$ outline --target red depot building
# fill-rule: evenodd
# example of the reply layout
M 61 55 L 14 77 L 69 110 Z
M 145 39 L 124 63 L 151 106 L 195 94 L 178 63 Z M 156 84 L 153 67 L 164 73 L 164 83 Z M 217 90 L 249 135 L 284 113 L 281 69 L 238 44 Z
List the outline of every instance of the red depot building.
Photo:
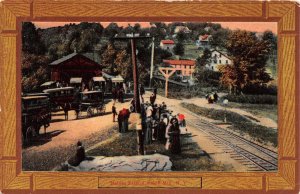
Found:
M 102 76 L 102 66 L 96 62 L 89 58 L 81 54 L 75 52 L 75 53 L 70 54 L 50 63 L 49 66 L 51 69 L 51 80 L 54 81 L 58 81 L 68 83 L 70 83 L 70 79 L 76 77 L 82 78 L 82 82 L 83 82 L 87 84 L 93 77 Z

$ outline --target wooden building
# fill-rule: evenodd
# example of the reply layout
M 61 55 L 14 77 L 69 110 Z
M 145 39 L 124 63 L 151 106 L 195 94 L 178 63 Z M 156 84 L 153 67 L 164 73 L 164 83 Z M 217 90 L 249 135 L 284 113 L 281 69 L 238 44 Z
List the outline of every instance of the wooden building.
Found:
M 82 78 L 82 82 L 86 84 L 87 84 L 91 81 L 93 77 L 102 76 L 102 69 L 101 65 L 89 58 L 81 54 L 75 52 L 57 60 L 49 64 L 49 66 L 51 70 L 51 80 L 53 81 L 57 81 L 66 83 L 70 84 L 70 79 L 75 77 L 76 78 Z

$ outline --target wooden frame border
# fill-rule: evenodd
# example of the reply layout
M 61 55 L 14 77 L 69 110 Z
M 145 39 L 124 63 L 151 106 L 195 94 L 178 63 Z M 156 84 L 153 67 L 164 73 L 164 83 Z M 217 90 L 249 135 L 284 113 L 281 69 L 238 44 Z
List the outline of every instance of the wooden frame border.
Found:
M 291 193 L 299 188 L 295 181 L 299 179 L 296 173 L 299 141 L 298 124 L 296 117 L 300 116 L 297 107 L 300 101 L 296 96 L 299 65 L 299 9 L 296 3 L 288 2 L 232 1 L 228 2 L 224 0 L 218 1 L 186 2 L 166 2 L 150 0 L 141 2 L 133 1 L 116 1 L 72 0 L 67 3 L 62 0 L 53 1 L 39 0 L 8 0 L 0 3 L 0 107 L 0 178 L 0 191 L 6 193 L 14 191 L 13 193 L 21 191 L 44 193 L 51 189 L 62 192 L 88 189 L 89 191 L 99 189 L 99 177 L 115 178 L 126 178 L 135 180 L 141 178 L 165 177 L 179 179 L 186 177 L 192 178 L 201 178 L 201 190 L 254 190 L 262 192 L 277 190 L 287 190 Z M 227 173 L 205 172 L 137 173 L 100 173 L 42 172 L 21 172 L 21 144 L 20 139 L 21 125 L 19 109 L 20 105 L 20 71 L 21 34 L 20 25 L 22 21 L 263 21 L 278 22 L 278 42 L 279 94 L 279 168 L 278 173 Z M 198 190 L 189 190 L 190 193 Z M 124 193 L 128 190 L 120 190 Z

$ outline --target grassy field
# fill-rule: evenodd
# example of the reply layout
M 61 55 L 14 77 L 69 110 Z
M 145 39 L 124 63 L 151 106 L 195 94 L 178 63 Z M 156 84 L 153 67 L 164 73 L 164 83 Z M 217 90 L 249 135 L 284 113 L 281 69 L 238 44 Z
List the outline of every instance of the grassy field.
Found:
M 186 135 L 181 136 L 182 153 L 177 155 L 172 154 L 167 150 L 165 149 L 165 145 L 161 143 L 155 141 L 149 145 L 145 145 L 145 154 L 149 155 L 150 154 L 158 153 L 169 156 L 171 161 L 173 165 L 171 170 L 178 171 L 232 171 L 233 167 L 230 165 L 224 165 L 216 162 L 205 152 L 195 143 L 191 141 L 191 137 Z M 128 156 L 137 155 L 137 136 L 135 131 L 131 131 L 121 135 L 113 141 L 106 144 L 98 147 L 87 152 L 87 155 L 92 156 L 119 156 L 123 155 Z
M 185 49 L 185 53 L 183 57 L 183 58 L 190 59 L 197 59 L 202 52 L 203 51 L 198 50 L 198 48 L 195 43 L 187 43 L 185 44 L 184 45 Z
M 264 117 L 269 118 L 275 121 L 276 122 L 278 122 L 278 109 L 277 105 L 269 104 L 248 104 L 231 102 L 225 106 L 231 108 L 236 108 L 244 110 L 260 117 Z M 225 105 L 221 104 L 219 105 L 223 106 Z
M 212 109 L 205 108 L 197 106 L 193 104 L 186 103 L 182 103 L 181 105 L 191 111 L 199 115 L 216 120 L 223 121 L 225 113 L 226 113 L 227 117 L 227 121 L 233 125 L 229 127 L 241 134 L 246 133 L 256 141 L 265 144 L 271 143 L 274 147 L 277 147 L 278 143 L 278 132 L 272 128 L 267 127 L 256 124 L 250 121 L 246 118 L 234 112 L 222 110 Z

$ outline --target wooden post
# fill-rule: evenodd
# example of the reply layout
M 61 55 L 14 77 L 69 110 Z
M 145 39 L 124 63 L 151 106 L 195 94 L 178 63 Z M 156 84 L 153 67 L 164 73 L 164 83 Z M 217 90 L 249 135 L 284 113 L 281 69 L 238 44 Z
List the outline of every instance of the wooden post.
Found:
M 169 96 L 168 95 L 168 81 L 169 77 L 166 77 L 165 88 L 165 97 Z
M 159 70 L 163 75 L 165 78 L 165 97 L 167 97 L 168 93 L 168 80 L 170 76 L 174 74 L 177 69 L 175 68 L 162 67 L 160 68 L 159 69 Z

